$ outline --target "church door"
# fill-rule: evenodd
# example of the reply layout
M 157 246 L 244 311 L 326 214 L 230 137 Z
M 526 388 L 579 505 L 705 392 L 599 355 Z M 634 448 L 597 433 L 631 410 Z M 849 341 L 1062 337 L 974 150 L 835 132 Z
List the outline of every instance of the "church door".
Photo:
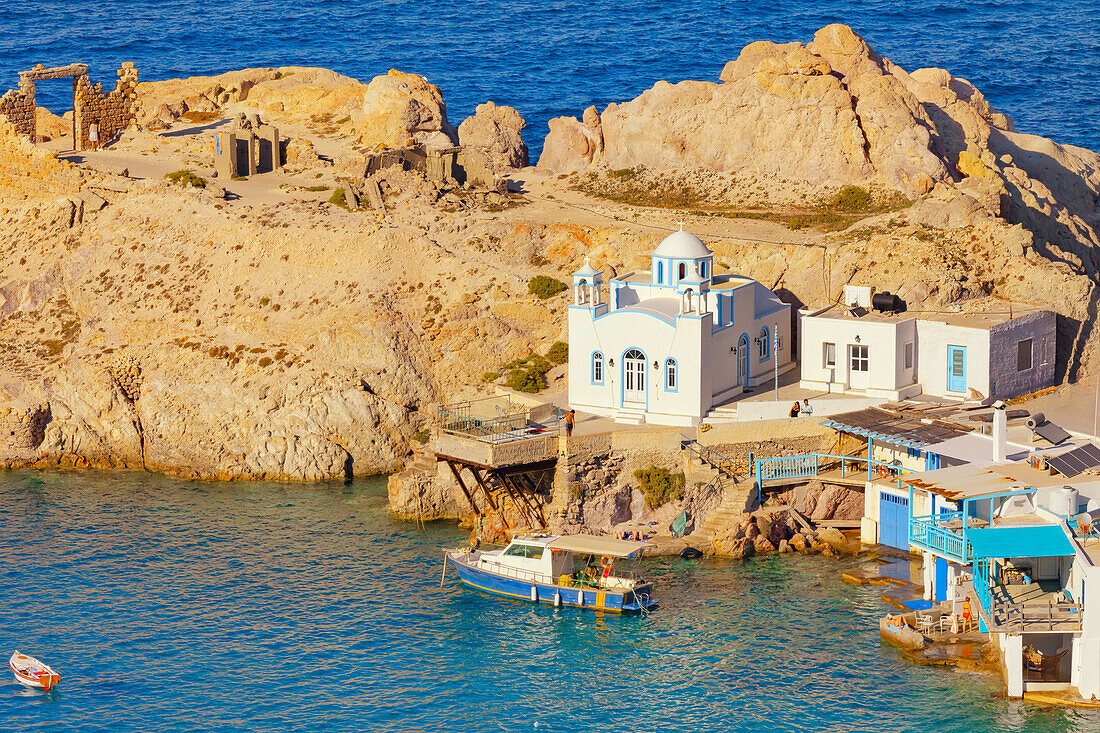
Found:
M 738 344 L 737 355 L 737 384 L 743 387 L 747 387 L 748 377 L 748 340 L 746 335 L 742 335 Z
M 639 402 L 644 403 L 646 398 L 646 374 L 645 369 L 646 363 L 644 354 L 636 349 L 630 349 L 624 356 L 623 362 L 624 374 L 623 383 L 624 387 L 623 402 Z

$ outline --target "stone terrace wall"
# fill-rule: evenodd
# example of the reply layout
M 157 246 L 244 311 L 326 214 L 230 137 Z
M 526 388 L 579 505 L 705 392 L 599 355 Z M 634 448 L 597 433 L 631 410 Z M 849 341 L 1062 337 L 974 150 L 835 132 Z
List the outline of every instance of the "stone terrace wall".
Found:
M 0 97 L 0 116 L 6 117 L 16 132 L 23 135 L 27 135 L 32 141 L 36 139 L 36 115 L 35 100 L 33 90 L 29 93 L 21 88 L 17 90 L 9 90 Z
M 118 72 L 119 79 L 114 90 L 105 94 L 101 83 L 91 84 L 86 75 L 77 78 L 75 92 L 75 106 L 77 118 L 77 149 L 84 149 L 87 143 L 89 127 L 93 122 L 98 123 L 100 143 L 105 142 L 121 132 L 135 120 L 136 89 L 138 82 L 138 73 L 132 62 L 126 62 Z

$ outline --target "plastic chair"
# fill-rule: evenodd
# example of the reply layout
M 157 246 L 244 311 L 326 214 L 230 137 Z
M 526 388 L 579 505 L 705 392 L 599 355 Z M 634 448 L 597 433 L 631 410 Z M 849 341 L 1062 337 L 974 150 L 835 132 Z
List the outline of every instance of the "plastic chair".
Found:
M 931 614 L 922 614 L 918 612 L 915 615 L 917 629 L 923 633 L 924 632 L 931 631 L 931 629 L 934 624 Z

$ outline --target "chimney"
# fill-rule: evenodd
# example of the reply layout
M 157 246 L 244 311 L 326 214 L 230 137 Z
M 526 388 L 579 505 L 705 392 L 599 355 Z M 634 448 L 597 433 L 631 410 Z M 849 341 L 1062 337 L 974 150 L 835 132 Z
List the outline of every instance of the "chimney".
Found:
M 992 433 L 993 437 L 993 463 L 1005 463 L 1007 460 L 1007 419 L 1006 406 L 1004 402 L 999 400 L 992 405 L 994 409 L 993 414 Z

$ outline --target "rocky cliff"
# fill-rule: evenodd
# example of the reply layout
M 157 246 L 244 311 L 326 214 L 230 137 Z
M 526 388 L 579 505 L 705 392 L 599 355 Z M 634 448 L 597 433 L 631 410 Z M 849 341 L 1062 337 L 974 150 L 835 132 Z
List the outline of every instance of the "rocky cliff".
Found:
M 434 405 L 495 381 L 506 363 L 565 339 L 565 295 L 540 300 L 526 286 L 535 273 L 564 279 L 586 256 L 610 274 L 645 266 L 650 250 L 680 219 L 714 248 L 719 270 L 748 273 L 799 306 L 830 303 L 850 281 L 898 292 L 914 310 L 995 307 L 998 298 L 1040 302 L 1060 312 L 1060 376 L 1075 376 L 1093 348 L 1100 159 L 1096 154 L 1018 132 L 968 84 L 941 70 L 901 71 L 843 26 L 829 26 L 807 44 L 753 43 L 726 67 L 719 82 L 660 83 L 635 100 L 553 123 L 538 169 L 523 170 L 523 193 L 477 192 L 395 168 L 379 176 L 385 211 L 349 210 L 337 192 L 369 149 L 415 142 L 476 147 L 501 171 L 524 164 L 523 119 L 514 109 L 487 104 L 455 128 L 447 118 L 441 90 L 414 74 L 392 72 L 365 83 L 322 69 L 261 69 L 139 85 L 139 125 L 103 151 L 65 160 L 0 126 L 0 416 L 8 428 L 0 442 L 0 464 L 146 467 L 189 476 L 308 479 L 395 470 L 408 462 L 411 435 L 426 425 Z M 287 138 L 287 169 L 235 182 L 214 180 L 212 130 L 239 112 L 259 112 Z M 820 202 L 849 184 L 864 187 L 884 203 L 840 215 L 838 227 L 797 219 L 806 211 L 831 214 Z M 639 190 L 675 185 L 678 198 L 642 208 L 615 193 L 628 183 Z M 180 187 L 164 174 L 190 169 L 203 184 Z

